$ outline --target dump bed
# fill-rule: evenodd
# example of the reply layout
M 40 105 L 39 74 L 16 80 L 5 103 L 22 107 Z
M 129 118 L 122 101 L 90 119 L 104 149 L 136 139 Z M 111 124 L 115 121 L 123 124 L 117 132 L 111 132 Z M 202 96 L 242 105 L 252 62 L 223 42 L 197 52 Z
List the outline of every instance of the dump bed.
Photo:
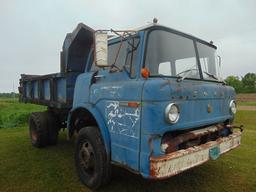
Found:
M 20 101 L 27 103 L 27 102 L 37 104 L 45 105 L 50 107 L 61 108 L 71 108 L 72 106 L 73 96 L 76 78 L 79 73 L 54 73 L 56 74 L 42 75 L 44 76 L 31 75 L 27 75 L 23 74 L 21 75 L 19 91 L 20 93 Z
M 92 49 L 94 42 L 94 30 L 84 24 L 80 23 L 77 27 L 72 33 L 68 33 L 64 41 L 61 53 L 61 58 L 60 73 L 49 74 L 45 75 L 31 75 L 23 74 L 21 75 L 19 91 L 20 95 L 20 101 L 25 102 L 44 105 L 51 107 L 60 108 L 72 108 L 74 90 L 75 86 L 76 79 L 79 74 L 86 72 L 87 66 L 91 65 L 92 59 L 88 59 L 92 53 Z

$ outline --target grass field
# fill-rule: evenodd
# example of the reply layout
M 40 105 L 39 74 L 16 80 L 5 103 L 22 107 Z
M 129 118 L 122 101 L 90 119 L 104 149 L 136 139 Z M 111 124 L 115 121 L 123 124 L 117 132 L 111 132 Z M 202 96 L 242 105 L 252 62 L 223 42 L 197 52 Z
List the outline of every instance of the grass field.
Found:
M 237 97 L 236 102 L 237 100 L 238 107 L 239 109 L 248 110 L 256 110 L 256 95 L 255 93 L 251 93 L 249 94 L 238 94 Z
M 2 98 L 0 98 L 0 128 L 4 128 L 20 126 L 21 125 L 27 123 L 29 115 L 32 111 L 37 111 L 44 110 L 47 108 L 37 105 L 28 104 L 20 103 L 19 104 L 18 99 Z
M 43 191 L 90 191 L 80 183 L 76 174 L 73 157 L 74 155 L 74 141 L 66 141 L 66 132 L 61 132 L 58 145 L 42 149 L 38 149 L 31 146 L 29 139 L 26 121 L 28 114 L 32 111 L 43 110 L 46 108 L 28 104 L 20 104 L 16 101 L 6 100 L 0 100 L 0 117 L 4 128 L 0 128 L 0 191 Z M 256 111 L 239 111 L 236 116 L 236 124 L 244 124 L 245 128 L 242 140 L 242 145 L 237 149 L 221 157 L 216 161 L 212 161 L 166 180 L 158 181 L 145 180 L 140 176 L 131 173 L 120 168 L 114 167 L 111 183 L 100 191 L 104 191 L 180 191 L 186 192 L 191 191 L 203 192 L 229 191 L 256 191 L 256 124 Z
M 245 106 L 256 106 L 256 101 L 238 101 L 238 105 Z
M 256 101 L 256 93 L 248 93 L 246 94 L 238 94 L 237 96 L 237 100 L 240 101 Z

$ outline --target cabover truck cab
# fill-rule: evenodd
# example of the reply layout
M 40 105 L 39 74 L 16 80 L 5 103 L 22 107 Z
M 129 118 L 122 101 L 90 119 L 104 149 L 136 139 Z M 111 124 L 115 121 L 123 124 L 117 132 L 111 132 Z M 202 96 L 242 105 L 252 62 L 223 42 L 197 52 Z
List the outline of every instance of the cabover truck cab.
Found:
M 57 142 L 58 133 L 61 128 L 67 128 L 68 138 L 76 137 L 75 163 L 79 177 L 84 184 L 95 189 L 107 183 L 110 177 L 111 169 L 111 164 L 119 165 L 150 179 L 159 179 L 166 178 L 206 162 L 211 159 L 215 160 L 221 155 L 239 146 L 241 138 L 241 128 L 235 131 L 236 126 L 232 124 L 236 111 L 235 92 L 233 88 L 225 84 L 220 75 L 220 61 L 216 55 L 216 46 L 203 40 L 170 28 L 154 24 L 132 31 L 94 30 L 83 24 L 79 24 L 77 28 L 71 33 L 67 34 L 61 54 L 61 69 L 60 73 L 45 75 L 22 75 L 20 81 L 20 101 L 34 103 L 48 106 L 48 111 L 32 113 L 29 122 L 29 127 L 32 144 L 37 147 L 43 147 Z M 118 35 L 108 39 L 110 32 Z

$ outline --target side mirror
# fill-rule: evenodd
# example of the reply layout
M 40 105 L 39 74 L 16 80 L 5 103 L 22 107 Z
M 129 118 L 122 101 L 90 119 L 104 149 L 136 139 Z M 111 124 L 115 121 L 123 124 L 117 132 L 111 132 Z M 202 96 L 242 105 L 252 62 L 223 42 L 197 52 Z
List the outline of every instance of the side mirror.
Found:
M 99 67 L 108 67 L 108 36 L 107 32 L 103 31 L 96 31 L 95 34 L 95 64 Z

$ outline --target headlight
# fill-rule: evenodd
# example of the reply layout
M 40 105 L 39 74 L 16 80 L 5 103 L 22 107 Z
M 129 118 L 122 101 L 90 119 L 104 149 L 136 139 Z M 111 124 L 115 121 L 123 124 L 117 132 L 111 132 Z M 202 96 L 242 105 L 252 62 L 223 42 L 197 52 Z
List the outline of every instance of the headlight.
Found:
M 231 100 L 229 105 L 230 109 L 230 112 L 233 114 L 235 114 L 237 110 L 236 106 L 236 102 L 233 100 Z
M 165 113 L 165 117 L 167 121 L 168 122 L 173 124 L 177 122 L 179 119 L 180 113 L 179 108 L 176 104 L 172 103 L 170 103 L 166 108 Z

